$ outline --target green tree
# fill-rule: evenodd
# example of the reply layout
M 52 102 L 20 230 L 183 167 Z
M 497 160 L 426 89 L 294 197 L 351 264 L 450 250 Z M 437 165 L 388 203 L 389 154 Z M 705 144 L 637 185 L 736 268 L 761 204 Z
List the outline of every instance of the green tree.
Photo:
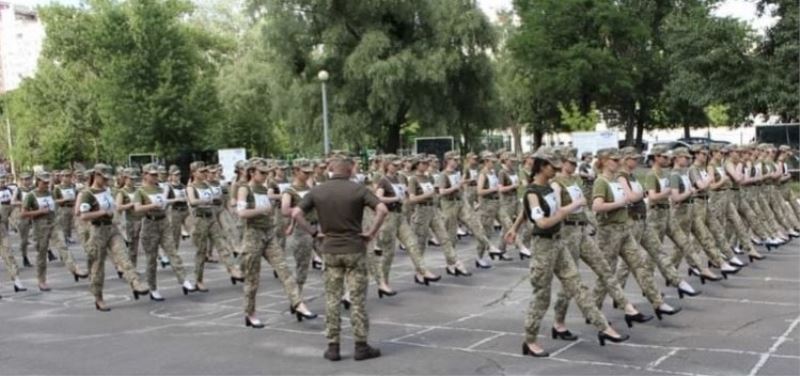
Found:
M 779 116 L 783 122 L 800 122 L 800 47 L 800 36 L 798 36 L 798 24 L 800 24 L 800 4 L 793 0 L 758 0 L 759 11 L 763 14 L 767 13 L 778 18 L 777 23 L 768 29 L 765 37 L 759 46 L 759 57 L 766 62 L 765 76 L 759 83 L 764 93 L 764 105 L 761 109 L 765 112 Z

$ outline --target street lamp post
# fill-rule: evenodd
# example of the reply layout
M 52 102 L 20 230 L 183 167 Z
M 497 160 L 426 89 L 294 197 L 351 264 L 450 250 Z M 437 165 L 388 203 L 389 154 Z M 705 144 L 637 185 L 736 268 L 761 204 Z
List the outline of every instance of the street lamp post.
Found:
M 328 156 L 330 152 L 329 131 L 328 112 L 327 98 L 326 91 L 326 82 L 329 78 L 328 72 L 322 69 L 318 74 L 318 78 L 321 82 L 322 100 L 323 107 L 324 145 L 324 152 L 325 156 Z

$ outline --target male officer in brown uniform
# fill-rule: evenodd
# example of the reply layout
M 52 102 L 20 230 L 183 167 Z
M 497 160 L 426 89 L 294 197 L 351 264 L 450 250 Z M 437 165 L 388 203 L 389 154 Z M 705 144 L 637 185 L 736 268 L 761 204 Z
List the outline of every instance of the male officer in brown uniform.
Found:
M 363 185 L 349 181 L 354 161 L 349 156 L 335 155 L 331 160 L 333 176 L 324 184 L 314 187 L 292 211 L 292 217 L 300 228 L 310 233 L 315 237 L 322 237 L 322 251 L 325 268 L 324 274 L 326 298 L 326 327 L 329 346 L 323 357 L 334 362 L 341 359 L 339 350 L 340 332 L 340 301 L 344 292 L 344 282 L 346 278 L 352 302 L 351 309 L 351 323 L 355 340 L 354 360 L 363 360 L 381 356 L 380 351 L 367 345 L 368 321 L 365 304 L 368 282 L 366 245 L 376 236 L 388 212 L 387 207 L 371 192 Z M 372 226 L 368 232 L 362 232 L 362 220 L 365 206 L 375 210 Z M 316 208 L 321 233 L 307 223 L 303 215 Z

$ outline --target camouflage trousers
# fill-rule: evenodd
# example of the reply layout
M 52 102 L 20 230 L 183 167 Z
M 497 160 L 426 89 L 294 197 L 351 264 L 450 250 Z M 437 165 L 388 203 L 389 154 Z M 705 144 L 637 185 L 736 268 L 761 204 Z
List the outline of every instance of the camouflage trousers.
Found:
M 733 237 L 731 239 L 733 246 L 738 242 L 739 247 L 749 254 L 756 251 L 751 242 L 751 231 L 745 225 L 745 223 L 737 207 L 741 205 L 741 200 L 739 195 L 739 191 L 730 190 L 724 192 L 726 203 L 722 218 L 720 216 L 721 223 L 726 230 L 726 236 L 732 233 Z
M 9 238 L 9 230 L 5 227 L 0 227 L 0 257 L 4 263 L 9 276 L 10 280 L 14 281 L 13 280 L 18 277 L 18 266 L 14 257 L 13 253 L 11 252 Z
M 58 210 L 57 221 L 60 228 L 66 239 L 71 239 L 72 235 L 72 230 L 74 226 L 74 214 L 73 212 L 74 208 L 70 206 L 63 207 L 59 207 Z
M 723 261 L 721 250 L 717 245 L 716 241 L 707 226 L 708 214 L 708 204 L 706 199 L 700 198 L 695 198 L 694 202 L 691 206 L 691 213 L 692 217 L 691 226 L 694 242 L 699 242 L 698 248 L 703 250 L 708 259 L 716 266 L 720 266 Z
M 681 280 L 677 270 L 671 262 L 670 257 L 667 253 L 663 251 L 663 236 L 665 235 L 669 218 L 669 209 L 652 208 L 647 210 L 647 215 L 646 219 L 637 219 L 631 218 L 629 224 L 630 230 L 634 238 L 644 249 L 648 256 L 644 258 L 645 269 L 650 273 L 654 275 L 656 267 L 664 278 L 668 285 L 677 286 Z M 630 273 L 626 263 L 619 263 L 616 277 L 623 289 Z
M 382 226 L 378 242 L 379 248 L 381 251 L 381 257 L 375 259 L 376 263 L 373 267 L 375 271 L 373 276 L 380 285 L 381 282 L 388 283 L 392 265 L 398 240 L 406 249 L 410 255 L 417 255 L 421 254 L 416 237 L 405 217 L 401 212 L 390 211 L 386 217 Z
M 281 249 L 286 249 L 286 236 L 285 231 L 288 224 L 288 219 L 282 215 L 279 204 L 274 211 L 274 216 L 273 218 L 275 237 Z
M 240 247 L 239 234 L 238 236 L 235 220 L 230 211 L 225 208 L 220 208 L 216 213 L 217 219 L 223 232 L 223 236 L 228 248 L 232 251 L 238 251 Z M 283 242 L 282 246 L 285 246 L 285 241 L 286 235 L 283 233 Z M 280 209 L 275 211 L 280 213 Z M 281 230 L 285 230 L 284 226 Z
M 645 252 L 635 239 L 629 228 L 631 224 L 630 222 L 623 224 L 608 224 L 600 225 L 597 231 L 597 245 L 603 252 L 611 271 L 615 274 L 619 262 L 624 262 L 632 273 L 642 291 L 653 306 L 657 307 L 663 304 L 663 299 L 655 283 L 652 269 L 648 270 L 645 264 Z M 608 291 L 605 285 L 597 282 L 593 293 L 595 297 L 597 307 L 601 307 Z
M 667 225 L 667 235 L 674 244 L 675 248 L 670 261 L 676 269 L 679 268 L 681 262 L 684 258 L 689 266 L 695 268 L 701 268 L 702 262 L 699 256 L 699 252 L 690 237 L 692 233 L 692 204 L 685 203 L 681 204 L 673 205 Z
M 605 317 L 596 306 L 592 304 L 592 298 L 588 288 L 581 281 L 577 267 L 573 258 L 565 248 L 565 244 L 560 236 L 556 235 L 552 238 L 533 236 L 531 245 L 532 255 L 529 274 L 531 284 L 533 288 L 533 298 L 530 303 L 525 320 L 525 328 L 526 342 L 532 343 L 536 342 L 542 320 L 550 305 L 553 275 L 557 277 L 568 296 L 574 297 L 576 302 L 584 317 L 599 330 L 605 330 L 609 326 Z
M 454 245 L 457 239 L 457 230 L 459 222 L 463 223 L 469 228 L 478 244 L 477 249 L 478 258 L 483 258 L 490 247 L 490 243 L 483 227 L 476 214 L 470 205 L 464 203 L 461 198 L 453 200 L 442 199 L 441 204 L 442 212 L 445 218 L 445 225 L 447 232 L 450 236 L 450 240 Z
M 34 238 L 36 239 L 37 260 L 36 261 L 38 283 L 45 283 L 47 279 L 46 277 L 47 267 L 47 256 L 50 245 L 58 251 L 60 259 L 63 261 L 70 272 L 76 273 L 77 269 L 72 255 L 65 243 L 63 234 L 53 219 L 41 217 L 33 221 Z
M 733 195 L 733 205 L 738 202 L 737 209 L 741 216 L 745 220 L 746 228 L 748 228 L 759 238 L 764 239 L 771 237 L 771 233 L 764 222 L 760 218 L 756 212 L 753 205 L 754 202 L 750 200 L 750 195 L 747 188 L 742 188 L 738 193 L 738 195 Z M 750 236 L 748 235 L 747 243 L 750 243 Z
M 494 222 L 497 221 L 501 226 L 500 244 L 498 248 L 503 251 L 507 249 L 502 237 L 510 228 L 516 218 L 516 212 L 510 212 L 513 208 L 509 206 L 501 204 L 501 200 L 497 199 L 481 199 L 478 210 L 484 230 L 488 237 L 495 233 Z M 519 237 L 514 241 L 518 249 L 526 248 L 523 243 L 523 238 Z M 480 252 L 480 257 L 484 256 L 486 252 Z
M 800 202 L 798 202 L 798 196 L 791 188 L 791 184 L 785 183 L 779 186 L 779 190 L 783 197 L 785 201 L 787 201 L 789 205 L 794 213 L 796 217 L 800 219 Z
M 11 216 L 13 212 L 13 207 L 9 204 L 2 204 L 0 207 L 0 225 L 7 231 L 11 230 L 9 226 L 11 220 Z
M 113 262 L 117 269 L 123 273 L 123 277 L 131 286 L 135 290 L 147 290 L 148 286 L 142 283 L 133 265 L 130 260 L 124 241 L 117 227 L 112 225 L 90 225 L 89 236 L 87 252 L 90 276 L 90 291 L 97 300 L 103 300 L 103 290 L 105 274 L 105 261 L 110 251 Z
M 576 265 L 579 259 L 583 261 L 594 272 L 597 277 L 597 284 L 603 284 L 611 297 L 620 309 L 624 308 L 628 303 L 623 290 L 615 278 L 611 268 L 607 263 L 605 257 L 602 252 L 598 247 L 593 237 L 589 236 L 590 229 L 585 225 L 568 225 L 561 228 L 562 243 L 565 248 L 573 259 Z M 554 309 L 556 322 L 564 322 L 566 316 L 570 301 L 573 297 L 567 290 L 563 289 L 558 293 Z
M 500 205 L 497 216 L 498 221 L 501 225 L 500 242 L 500 250 L 505 251 L 507 245 L 503 238 L 504 234 L 508 232 L 515 221 L 520 207 L 519 201 L 517 198 L 516 193 L 512 196 L 505 196 L 501 198 Z M 527 247 L 524 242 L 523 237 L 517 237 L 515 240 L 515 245 L 518 250 L 520 250 Z
M 366 309 L 366 297 L 368 288 L 367 259 L 365 253 L 332 254 L 323 253 L 323 260 L 325 264 L 324 279 L 326 307 L 325 311 L 326 335 L 329 343 L 340 343 L 341 329 L 341 300 L 347 288 L 351 302 L 350 313 L 351 317 L 350 322 L 353 329 L 354 342 L 366 342 L 369 330 L 369 321 Z
M 182 227 L 186 220 L 189 215 L 188 209 L 178 209 L 172 208 L 169 212 L 169 216 L 170 226 L 172 231 L 172 235 L 176 248 L 179 248 L 181 239 Z
M 791 211 L 786 209 L 785 202 L 782 197 L 776 186 L 770 185 L 766 193 L 766 196 L 771 207 L 776 214 L 776 218 L 781 226 L 785 229 L 796 229 L 800 228 L 800 224 L 796 216 Z
M 449 236 L 446 231 L 443 218 L 434 205 L 416 205 L 412 218 L 412 227 L 417 239 L 417 249 L 413 251 L 410 247 L 408 251 L 417 273 L 424 274 L 427 270 L 425 265 L 424 256 L 430 234 L 431 228 L 440 241 L 447 265 L 450 266 L 457 264 L 457 259 L 455 250 Z
M 19 209 L 13 211 L 11 218 L 12 218 L 12 224 L 14 224 L 20 237 L 20 250 L 21 254 L 24 258 L 28 258 L 28 250 L 30 234 L 30 231 L 32 227 L 32 220 L 30 219 L 21 217 Z
M 76 232 L 79 243 L 84 250 L 88 256 L 90 245 L 89 241 L 91 233 L 91 225 L 89 222 L 82 220 L 79 217 L 76 222 Z M 87 270 L 91 271 L 91 266 L 87 257 Z
M 745 190 L 745 194 L 757 216 L 766 226 L 767 232 L 772 235 L 776 235 L 780 229 L 770 208 L 764 203 L 762 195 L 760 191 L 763 189 L 760 185 L 753 187 L 749 187 Z
M 208 217 L 198 216 L 195 217 L 195 225 L 193 230 L 192 239 L 196 248 L 195 261 L 195 280 L 199 283 L 203 282 L 204 269 L 206 261 L 212 245 L 217 249 L 221 260 L 230 274 L 236 267 L 230 249 L 224 239 L 219 223 L 213 215 Z M 274 233 L 273 229 L 269 230 Z
M 169 220 L 165 217 L 157 220 L 146 218 L 142 219 L 142 232 L 141 239 L 142 247 L 147 258 L 146 267 L 146 274 L 148 284 L 152 290 L 157 290 L 157 267 L 159 255 L 159 246 L 163 249 L 170 262 L 171 267 L 175 273 L 177 278 L 178 284 L 183 284 L 185 280 L 185 273 L 181 257 L 178 255 L 178 251 L 174 242 L 172 230 Z
M 142 227 L 142 217 L 133 215 L 126 213 L 125 230 L 127 240 L 129 259 L 135 268 L 137 265 L 138 256 L 140 249 L 140 243 Z
M 312 254 L 314 247 L 314 240 L 310 234 L 303 230 L 295 228 L 290 236 L 287 237 L 287 244 L 286 253 L 293 255 L 295 262 L 295 280 L 300 292 L 306 282 L 311 263 Z
M 295 307 L 302 302 L 297 285 L 285 260 L 283 251 L 278 244 L 278 240 L 274 235 L 274 228 L 260 228 L 246 226 L 243 236 L 241 266 L 244 279 L 244 313 L 252 316 L 255 312 L 255 302 L 260 280 L 261 260 L 263 256 L 277 273 L 292 307 Z
M 727 221 L 726 217 L 727 213 L 727 207 L 729 199 L 728 191 L 711 191 L 708 203 L 708 213 L 706 221 L 708 228 L 715 239 L 724 258 L 729 259 L 734 256 L 733 249 L 734 244 L 731 235 L 734 233 L 724 225 Z

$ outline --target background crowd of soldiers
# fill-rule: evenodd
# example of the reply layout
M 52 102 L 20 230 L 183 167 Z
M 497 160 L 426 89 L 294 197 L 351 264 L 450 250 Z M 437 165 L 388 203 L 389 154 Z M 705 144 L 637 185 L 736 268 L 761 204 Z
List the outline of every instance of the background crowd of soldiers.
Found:
M 531 280 L 535 294 L 526 322 L 525 355 L 547 356 L 536 340 L 540 322 L 549 305 L 552 276 L 557 276 L 564 285 L 555 305 L 554 339 L 573 340 L 578 338 L 566 328 L 565 319 L 570 300 L 574 298 L 588 322 L 598 328 L 600 343 L 628 339 L 611 328 L 600 310 L 607 294 L 624 313 L 628 326 L 653 319 L 633 306 L 622 293 L 628 274 L 632 274 L 660 320 L 681 310 L 666 303 L 654 280 L 656 269 L 681 298 L 701 294 L 677 272 L 684 259 L 690 275 L 704 283 L 728 277 L 747 265 L 738 255 L 746 255 L 751 263 L 764 258 L 755 246 L 773 249 L 800 235 L 800 202 L 791 187 L 786 160 L 796 154 L 788 146 L 761 145 L 696 147 L 670 150 L 654 148 L 655 163 L 647 173 L 637 167 L 642 155 L 633 148 L 599 150 L 596 156 L 569 148 L 543 148 L 520 156 L 506 151 L 461 154 L 451 150 L 440 160 L 434 155 L 399 156 L 390 154 L 371 157 L 367 165 L 349 164 L 347 179 L 366 188 L 388 212 L 380 216 L 379 232 L 366 246 L 364 281 L 375 280 L 380 298 L 395 296 L 390 277 L 397 244 L 408 253 L 415 269 L 414 282 L 425 287 L 443 278 L 425 262 L 428 246 L 439 246 L 445 259 L 445 273 L 454 277 L 471 277 L 470 265 L 479 270 L 490 269 L 493 262 L 514 260 L 508 247 L 513 247 L 520 260 L 531 259 Z M 236 163 L 236 176 L 226 183 L 220 165 L 192 162 L 186 186 L 179 168 L 148 164 L 140 168 L 112 168 L 108 165 L 20 174 L 16 180 L 0 174 L 0 252 L 16 293 L 24 291 L 15 257 L 9 246 L 9 228 L 19 233 L 22 265 L 29 268 L 35 263 L 39 291 L 51 291 L 47 281 L 47 261 L 61 260 L 77 281 L 88 277 L 98 311 L 110 311 L 103 299 L 104 263 L 108 253 L 119 276 L 130 284 L 134 299 L 147 295 L 152 301 L 164 301 L 157 287 L 156 266 L 171 267 L 184 294 L 210 291 L 202 278 L 206 262 L 222 262 L 233 284 L 244 283 L 245 324 L 256 329 L 265 326 L 254 314 L 262 257 L 268 261 L 286 291 L 291 311 L 300 320 L 317 318 L 304 304 L 303 289 L 310 269 L 324 269 L 319 243 L 324 236 L 297 229 L 297 210 L 311 189 L 334 178 L 334 163 L 347 153 L 336 151 L 327 159 L 283 161 L 256 158 Z M 355 300 L 359 308 L 351 310 L 354 330 L 365 344 L 368 324 L 363 306 L 365 288 L 353 288 L 354 280 L 346 279 L 348 287 L 325 300 L 329 339 L 337 343 L 336 352 L 325 357 L 338 361 L 338 318 L 340 306 L 349 309 Z M 177 247 L 190 234 L 195 247 L 193 280 L 189 279 Z M 594 291 L 588 292 L 577 273 L 576 261 L 581 260 L 598 276 Z M 476 239 L 475 257 L 466 262 L 455 252 L 456 245 L 464 235 Z M 67 245 L 80 242 L 87 255 L 86 271 L 75 262 Z M 371 228 L 376 211 L 365 206 L 363 229 Z M 380 355 L 364 344 L 355 358 L 364 359 Z M 136 268 L 140 251 L 146 255 L 144 278 Z M 320 225 L 312 209 L 303 219 L 316 229 Z M 666 235 L 674 245 L 670 252 L 661 246 Z M 28 254 L 29 245 L 34 244 L 35 258 Z M 295 265 L 289 266 L 285 255 L 292 256 Z

